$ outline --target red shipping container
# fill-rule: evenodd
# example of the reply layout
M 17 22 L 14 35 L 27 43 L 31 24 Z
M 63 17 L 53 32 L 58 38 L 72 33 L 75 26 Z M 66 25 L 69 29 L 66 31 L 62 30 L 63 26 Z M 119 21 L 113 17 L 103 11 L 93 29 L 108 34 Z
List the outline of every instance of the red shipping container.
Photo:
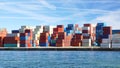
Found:
M 48 40 L 47 40 L 43 39 L 38 42 L 43 43 L 48 42 Z
M 64 32 L 64 28 L 58 28 L 57 27 L 58 31 L 54 33 L 60 32 Z
M 59 32 L 58 35 L 62 36 L 66 36 L 66 32 Z
M 84 24 L 84 27 L 91 27 L 91 24 Z
M 64 43 L 56 43 L 56 47 L 63 47 L 64 45 Z
M 58 28 L 53 28 L 53 32 L 58 32 Z
M 19 37 L 4 37 L 4 41 L 8 41 L 17 40 L 19 41 Z
M 49 33 L 47 32 L 43 33 L 40 33 L 40 36 L 43 36 L 48 37 L 49 35 Z
M 55 40 L 57 38 L 55 37 L 51 37 L 52 40 Z
M 75 33 L 74 38 L 82 40 L 83 39 L 83 35 L 81 34 L 76 34 Z
M 25 33 L 32 33 L 32 30 L 31 29 L 27 29 L 26 28 Z
M 57 28 L 64 28 L 64 25 L 57 25 Z
M 28 43 L 27 42 L 27 47 L 32 47 L 32 44 Z
M 0 47 L 3 47 L 3 39 L 4 38 L 0 37 Z
M 66 33 L 64 32 L 59 32 L 58 34 L 58 38 L 61 39 L 65 39 L 66 37 Z
M 77 42 L 73 42 L 72 41 L 71 46 L 78 46 L 76 47 L 81 46 L 83 45 L 79 42 L 75 43 Z
M 57 38 L 56 43 L 64 43 L 64 40 L 62 39 L 58 39 Z
M 4 40 L 4 44 L 16 44 L 20 42 L 16 40 L 11 40 L 7 41 L 9 40 Z
M 102 39 L 98 39 L 98 42 L 101 43 L 102 43 Z
M 108 27 L 103 27 L 103 35 L 113 34 L 112 33 L 112 27 L 110 26 L 106 26 Z
M 90 36 L 83 36 L 83 39 L 90 39 L 92 37 Z
M 22 40 L 21 39 L 20 44 L 26 44 L 30 42 L 31 41 L 26 40 Z
M 48 36 L 40 36 L 40 39 L 48 39 Z
M 27 36 L 28 36 L 28 33 L 20 33 L 20 37 Z
M 71 42 L 81 42 L 82 40 L 74 38 L 72 38 Z
M 58 36 L 58 39 L 65 39 L 67 37 L 65 36 Z
M 87 33 L 89 34 L 92 33 L 88 30 L 82 30 L 82 33 Z

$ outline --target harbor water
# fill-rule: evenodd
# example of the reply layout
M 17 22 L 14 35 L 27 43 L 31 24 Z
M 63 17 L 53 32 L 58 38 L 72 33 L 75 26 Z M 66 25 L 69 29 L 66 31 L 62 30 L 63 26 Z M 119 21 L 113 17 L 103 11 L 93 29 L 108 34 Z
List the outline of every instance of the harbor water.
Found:
M 120 68 L 120 52 L 118 51 L 0 51 L 0 68 Z

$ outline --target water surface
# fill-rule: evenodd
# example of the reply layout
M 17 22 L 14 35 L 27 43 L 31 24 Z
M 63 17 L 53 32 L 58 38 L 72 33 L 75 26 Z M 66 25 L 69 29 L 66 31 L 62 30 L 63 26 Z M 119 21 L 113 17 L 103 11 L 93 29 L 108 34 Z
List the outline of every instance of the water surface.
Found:
M 117 52 L 113 51 L 0 51 L 0 68 L 120 68 L 120 53 L 118 50 Z

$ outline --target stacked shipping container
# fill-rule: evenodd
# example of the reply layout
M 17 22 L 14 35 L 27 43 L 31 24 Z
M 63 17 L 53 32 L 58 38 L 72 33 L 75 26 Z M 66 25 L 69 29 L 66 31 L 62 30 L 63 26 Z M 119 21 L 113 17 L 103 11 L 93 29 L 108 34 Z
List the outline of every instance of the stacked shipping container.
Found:
M 110 49 L 111 45 L 112 35 L 112 27 L 110 26 L 106 26 L 102 28 L 103 33 L 102 38 L 101 48 L 102 47 L 109 47 Z
M 7 35 L 4 39 L 4 43 L 3 41 L 4 47 L 19 47 L 20 46 L 19 42 L 20 42 L 19 38 L 19 34 L 17 33 L 13 34 L 7 34 Z
M 82 44 L 83 46 L 87 46 L 91 47 L 91 43 L 92 45 L 95 41 L 95 32 L 94 32 L 95 30 L 94 26 L 91 24 L 84 24 L 84 27 L 82 29 L 83 37 Z
M 111 37 L 112 33 L 112 28 L 109 26 L 105 26 L 105 24 L 103 23 L 98 23 L 95 30 L 95 27 L 91 24 L 84 24 L 84 25 L 81 30 L 78 24 L 68 24 L 66 28 L 64 30 L 64 26 L 62 25 L 57 25 L 56 29 L 54 26 L 37 26 L 34 28 L 35 27 L 25 26 L 20 26 L 22 27 L 18 30 L 12 30 L 12 34 L 8 34 L 6 38 L 6 34 L 7 34 L 6 30 L 1 31 L 0 29 L 0 47 L 3 47 L 3 42 L 5 47 L 28 47 L 49 46 L 65 47 L 72 46 L 90 46 L 91 48 L 91 43 L 92 45 L 95 41 L 95 38 L 98 44 L 101 44 L 101 47 L 112 47 L 110 46 L 109 46 L 111 43 L 111 39 L 114 44 L 116 43 L 115 42 L 114 38 Z M 15 40 L 13 41 L 6 41 L 8 40 Z M 15 36 L 17 35 L 19 34 L 19 36 Z M 10 44 L 11 46 L 7 45 Z M 104 45 L 108 45 L 108 46 L 106 46 Z M 95 32 L 96 30 L 96 34 Z M 5 36 L 5 40 L 4 38 Z M 113 46 L 114 47 L 116 45 Z
M 71 42 L 71 46 L 82 46 L 82 41 L 83 37 L 82 34 L 74 34 L 72 39 Z
M 32 31 L 33 30 L 27 29 L 26 28 L 25 33 L 20 33 L 20 47 L 32 47 L 32 34 L 33 36 Z
M 96 30 L 96 41 L 99 47 L 102 42 L 102 38 L 103 32 L 102 28 L 107 25 L 104 24 L 106 23 L 97 23 Z
M 3 47 L 3 44 L 4 40 L 3 42 L 4 36 L 5 38 L 7 34 L 7 30 L 5 28 L 1 28 L 3 29 L 0 29 L 0 47 Z
M 113 34 L 112 37 L 112 48 L 120 48 L 120 34 Z
M 56 46 L 59 47 L 66 47 L 70 46 L 71 39 L 71 35 L 69 35 L 67 36 L 66 32 L 59 32 L 58 35 L 58 37 L 56 41 Z
M 40 44 L 38 45 L 43 46 L 49 46 L 50 38 L 49 33 L 48 32 L 44 32 L 40 34 L 40 38 L 39 42 Z

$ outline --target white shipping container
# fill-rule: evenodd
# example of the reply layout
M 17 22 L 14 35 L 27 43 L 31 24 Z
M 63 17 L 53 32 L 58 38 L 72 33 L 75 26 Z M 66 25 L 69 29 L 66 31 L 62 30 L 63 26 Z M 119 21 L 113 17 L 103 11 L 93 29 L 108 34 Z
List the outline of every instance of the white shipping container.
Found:
M 90 30 L 90 27 L 82 27 L 82 30 Z
M 82 42 L 87 42 L 91 43 L 91 39 L 83 39 Z
M 120 48 L 120 43 L 112 43 L 112 48 Z
M 88 37 L 86 36 L 90 36 L 90 34 L 86 33 L 82 33 L 82 35 Z
M 113 33 L 112 38 L 120 38 L 120 34 L 114 34 Z
M 113 38 L 112 41 L 112 43 L 120 43 L 120 38 Z
M 102 43 L 107 43 L 105 44 L 110 43 L 110 39 L 102 39 Z
M 84 42 L 83 41 L 82 46 L 86 46 L 91 47 L 92 46 L 91 43 L 88 43 Z
M 109 44 L 101 43 L 100 47 L 103 48 L 111 48 L 111 44 Z
M 43 29 L 43 26 L 36 26 L 36 29 L 40 29 L 39 28 Z
M 7 37 L 19 37 L 21 35 L 19 33 L 16 33 L 12 34 L 7 34 Z

